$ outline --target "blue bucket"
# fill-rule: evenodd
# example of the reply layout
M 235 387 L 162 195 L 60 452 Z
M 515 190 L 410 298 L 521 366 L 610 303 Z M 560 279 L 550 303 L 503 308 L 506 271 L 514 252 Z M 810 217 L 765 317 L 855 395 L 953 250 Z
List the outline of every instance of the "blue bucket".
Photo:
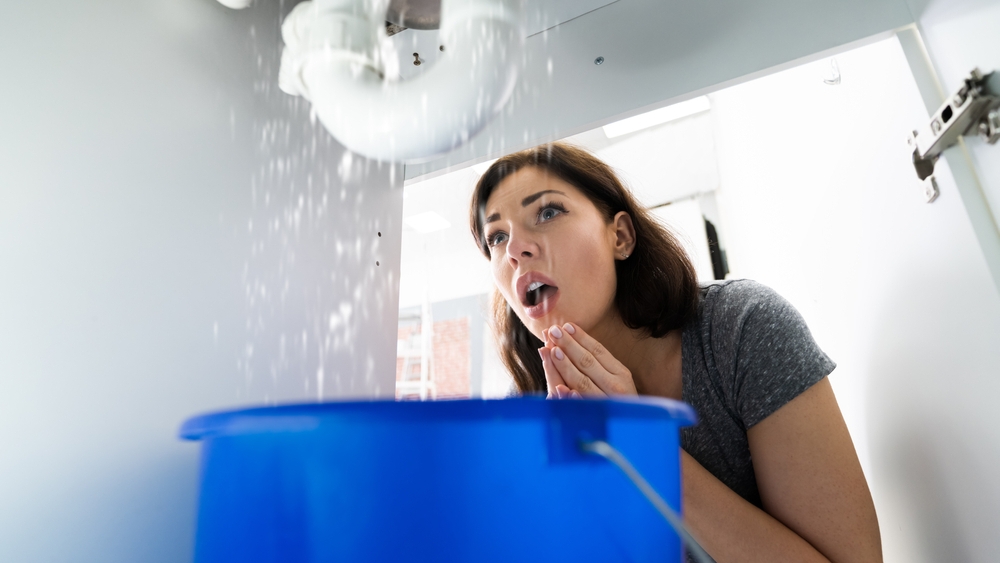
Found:
M 437 562 L 621 561 L 680 562 L 683 554 L 679 538 L 619 469 L 605 459 L 580 450 L 580 440 L 604 439 L 623 453 L 675 511 L 681 508 L 679 428 L 695 422 L 694 412 L 684 403 L 654 398 L 547 401 L 536 397 L 490 401 L 392 402 L 345 402 L 260 408 L 205 415 L 188 420 L 179 432 L 183 438 L 203 441 L 195 562 L 200 563 L 258 562 L 263 563 L 432 561 Z

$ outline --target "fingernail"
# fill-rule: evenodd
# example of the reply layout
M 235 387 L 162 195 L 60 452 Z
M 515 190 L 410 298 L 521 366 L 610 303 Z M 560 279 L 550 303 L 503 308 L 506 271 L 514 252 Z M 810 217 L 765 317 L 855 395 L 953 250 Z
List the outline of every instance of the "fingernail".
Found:
M 555 386 L 555 391 L 557 398 L 562 399 L 564 398 L 563 392 L 561 390 L 558 386 L 556 388 Z
M 582 399 L 582 395 L 578 392 L 574 390 L 572 391 L 571 392 L 571 397 L 573 398 Z
M 564 354 L 560 348 L 559 347 L 555 347 L 554 349 L 554 353 L 555 357 L 559 360 L 563 360 L 565 358 Z
M 558 326 L 553 326 L 549 331 L 552 336 L 558 339 L 563 337 L 562 331 L 559 328 Z
M 572 334 L 570 335 L 575 334 L 576 331 L 573 325 L 569 323 L 566 323 L 563 328 L 565 329 L 567 333 Z
M 544 362 L 545 359 L 544 354 L 544 350 L 545 348 L 544 347 L 538 349 L 538 352 L 543 362 Z
M 548 340 L 548 329 L 544 329 L 546 330 L 543 330 L 543 342 Z

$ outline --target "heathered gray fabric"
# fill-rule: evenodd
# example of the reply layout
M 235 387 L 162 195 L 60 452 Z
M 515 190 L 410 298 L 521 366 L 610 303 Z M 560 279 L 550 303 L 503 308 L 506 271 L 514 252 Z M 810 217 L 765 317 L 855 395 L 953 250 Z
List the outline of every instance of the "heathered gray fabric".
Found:
M 761 502 L 747 441 L 746 431 L 832 372 L 836 365 L 818 347 L 801 316 L 789 303 L 768 287 L 750 280 L 734 280 L 703 286 L 698 318 L 683 330 L 682 345 L 683 400 L 695 409 L 700 419 L 698 425 L 681 430 L 681 446 L 705 468 L 746 500 L 760 507 Z

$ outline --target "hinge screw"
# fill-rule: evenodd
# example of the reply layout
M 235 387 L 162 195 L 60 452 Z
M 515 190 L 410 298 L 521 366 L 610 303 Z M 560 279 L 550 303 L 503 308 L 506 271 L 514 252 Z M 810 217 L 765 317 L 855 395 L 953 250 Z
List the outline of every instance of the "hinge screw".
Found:
M 980 123 L 979 128 L 979 132 L 984 141 L 990 144 L 995 144 L 1000 138 L 1000 110 L 992 110 Z
M 937 185 L 935 176 L 931 175 L 923 181 L 925 198 L 927 203 L 932 203 L 939 197 L 940 193 L 939 187 Z

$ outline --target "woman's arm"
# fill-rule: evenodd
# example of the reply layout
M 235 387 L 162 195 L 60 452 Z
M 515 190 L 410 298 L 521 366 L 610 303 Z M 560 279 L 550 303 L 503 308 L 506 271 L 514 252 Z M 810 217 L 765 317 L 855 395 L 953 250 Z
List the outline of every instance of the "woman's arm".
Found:
M 718 563 L 793 561 L 846 563 L 882 561 L 880 537 L 873 503 L 852 442 L 827 378 L 822 379 L 746 432 L 764 511 L 750 504 L 707 471 L 687 453 L 682 453 L 684 515 L 693 533 Z M 546 334 L 546 346 L 540 350 L 548 386 L 561 397 L 575 395 L 636 394 L 632 374 L 599 343 L 573 324 L 564 326 L 568 334 Z
M 682 453 L 683 495 L 686 521 L 695 536 L 718 563 L 790 561 L 848 563 L 882 561 L 881 542 L 874 506 L 852 442 L 828 380 L 825 378 L 749 430 L 747 434 L 758 486 L 765 511 L 761 510 L 743 499 L 706 470 L 686 452 Z

